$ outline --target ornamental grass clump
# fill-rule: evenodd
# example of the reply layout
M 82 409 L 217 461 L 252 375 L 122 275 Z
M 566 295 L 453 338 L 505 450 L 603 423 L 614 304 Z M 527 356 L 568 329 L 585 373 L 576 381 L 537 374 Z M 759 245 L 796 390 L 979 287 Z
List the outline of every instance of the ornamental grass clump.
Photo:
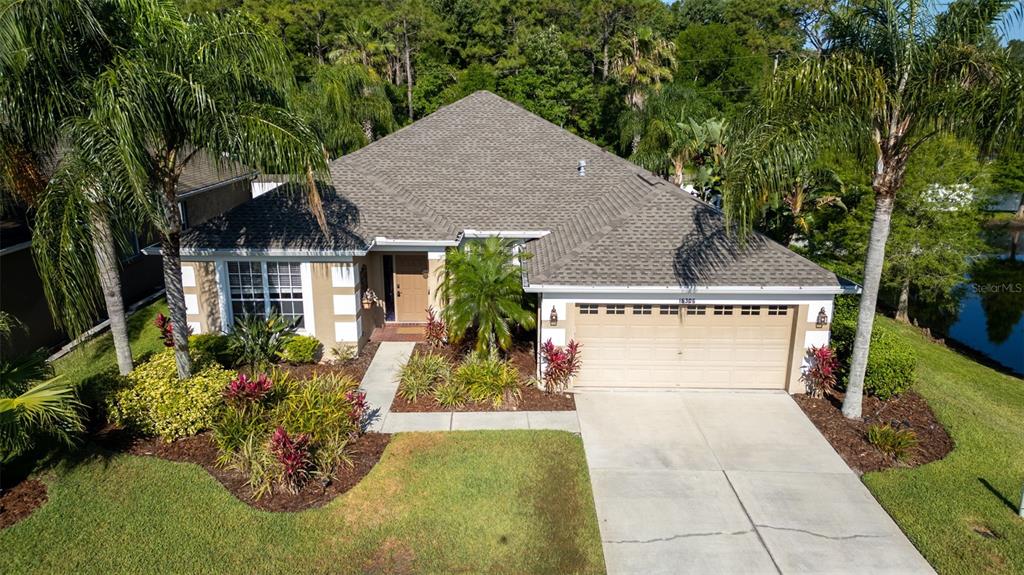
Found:
M 489 402 L 495 407 L 499 407 L 505 403 L 517 401 L 521 396 L 518 370 L 509 362 L 500 360 L 496 357 L 483 357 L 471 355 L 452 372 L 450 384 L 459 390 L 464 390 L 469 400 L 477 402 Z
M 571 381 L 578 373 L 581 367 L 580 349 L 582 345 L 571 339 L 565 347 L 554 345 L 550 337 L 541 348 L 544 366 L 543 380 L 547 391 L 564 391 Z
M 218 464 L 246 475 L 254 497 L 259 498 L 274 491 L 275 486 L 283 486 L 293 493 L 314 476 L 325 482 L 333 478 L 340 466 L 351 463 L 348 454 L 349 444 L 365 432 L 370 414 L 369 406 L 364 393 L 358 390 L 358 382 L 347 376 L 335 374 L 316 374 L 308 380 L 293 381 L 283 372 L 275 371 L 272 377 L 264 374 L 251 379 L 241 375 L 229 384 L 224 394 L 226 401 L 213 428 L 213 438 L 219 450 Z
M 451 376 L 451 366 L 447 358 L 435 353 L 417 354 L 410 357 L 400 369 L 399 380 L 398 396 L 412 403 L 422 396 L 429 396 L 439 386 L 444 384 Z
M 867 438 L 869 442 L 883 452 L 893 457 L 899 461 L 903 461 L 911 450 L 919 444 L 916 433 L 911 429 L 895 427 L 889 424 L 874 424 L 867 429 Z

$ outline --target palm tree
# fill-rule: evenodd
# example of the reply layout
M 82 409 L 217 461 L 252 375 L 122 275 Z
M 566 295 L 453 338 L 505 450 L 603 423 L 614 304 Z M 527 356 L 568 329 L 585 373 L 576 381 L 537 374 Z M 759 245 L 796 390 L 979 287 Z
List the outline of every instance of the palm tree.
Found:
M 151 23 L 149 32 L 139 46 L 118 55 L 90 86 L 91 113 L 68 130 L 69 141 L 104 168 L 119 188 L 133 190 L 159 233 L 167 302 L 169 307 L 178 375 L 184 379 L 192 374 L 180 263 L 181 218 L 177 200 L 178 182 L 183 170 L 198 153 L 226 162 L 234 161 L 270 172 L 289 174 L 305 183 L 311 208 L 322 230 L 327 228 L 314 175 L 325 173 L 326 163 L 322 146 L 311 129 L 290 108 L 294 84 L 282 42 L 244 14 L 165 19 Z
M 875 207 L 864 269 L 863 292 L 843 413 L 847 418 L 860 419 L 865 369 L 895 196 L 902 189 L 907 163 L 922 143 L 948 132 L 974 140 L 989 148 L 1019 137 L 1024 113 L 1023 83 L 1020 71 L 1010 64 L 1006 50 L 999 47 L 993 29 L 1000 17 L 1016 3 L 1006 0 L 961 0 L 950 5 L 946 13 L 935 16 L 926 13 L 924 0 L 857 0 L 834 5 L 827 18 L 826 45 L 820 54 L 800 58 L 779 70 L 766 89 L 769 116 L 794 118 L 801 125 L 797 135 L 816 136 L 821 143 L 866 151 L 871 158 Z M 763 163 L 744 184 L 729 196 L 728 211 L 731 220 L 746 230 L 758 219 L 764 204 L 755 197 L 773 186 L 779 194 L 777 173 Z
M 670 81 L 675 67 L 674 44 L 658 36 L 651 28 L 642 26 L 634 30 L 629 34 L 619 38 L 612 63 L 612 76 L 625 87 L 625 102 L 628 110 L 636 114 L 643 110 L 650 93 L 660 90 L 662 81 Z M 636 153 L 641 135 L 639 131 L 632 136 L 631 153 Z
M 34 210 L 33 252 L 49 307 L 58 326 L 74 336 L 90 328 L 98 317 L 101 295 L 109 319 L 119 371 L 124 374 L 133 368 L 121 289 L 116 244 L 124 238 L 125 216 L 133 216 L 131 202 L 114 196 L 94 163 L 89 171 L 85 159 L 64 147 L 63 128 L 89 108 L 82 86 L 108 62 L 115 45 L 107 30 L 113 22 L 131 32 L 116 36 L 121 40 L 131 37 L 156 16 L 163 14 L 165 4 L 111 0 L 68 1 L 57 0 L 50 2 L 6 2 L 0 12 L 0 79 L 0 174 L 6 192 Z M 61 178 L 50 178 L 55 163 Z M 59 179 L 59 190 L 52 185 Z
M 10 462 L 14 458 L 34 447 L 41 436 L 53 438 L 66 445 L 72 445 L 83 428 L 79 410 L 81 406 L 71 386 L 61 381 L 59 376 L 37 384 L 16 395 L 7 396 L 7 392 L 0 390 L 0 465 Z
M 375 71 L 359 63 L 318 66 L 311 81 L 303 88 L 297 103 L 302 115 L 324 145 L 329 158 L 337 157 L 366 145 L 380 135 L 384 135 L 393 129 L 395 124 L 391 105 L 382 82 Z
M 535 325 L 534 313 L 524 308 L 521 270 L 515 258 L 521 261 L 530 256 L 525 252 L 514 253 L 515 243 L 498 237 L 490 237 L 482 241 L 468 242 L 459 248 L 448 252 L 439 291 L 440 297 L 446 302 L 443 314 L 451 341 L 459 341 L 474 329 L 476 333 L 475 351 L 480 354 L 494 353 L 499 348 L 504 350 L 511 346 L 513 325 L 529 329 Z

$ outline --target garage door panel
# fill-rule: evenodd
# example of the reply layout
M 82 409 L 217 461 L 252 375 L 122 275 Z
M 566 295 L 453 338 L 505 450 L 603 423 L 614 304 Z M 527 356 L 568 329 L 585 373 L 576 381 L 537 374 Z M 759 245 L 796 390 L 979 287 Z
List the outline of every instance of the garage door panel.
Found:
M 575 314 L 575 338 L 584 345 L 583 368 L 574 385 L 583 386 L 639 387 L 677 387 L 784 388 L 787 376 L 793 315 L 775 316 L 759 315 L 740 315 L 740 306 L 734 306 L 734 315 L 713 315 L 711 306 L 707 306 L 705 315 L 685 315 L 685 305 L 678 315 L 659 314 L 655 305 L 652 314 L 634 314 L 629 304 L 624 314 L 606 314 L 603 304 L 598 314 Z

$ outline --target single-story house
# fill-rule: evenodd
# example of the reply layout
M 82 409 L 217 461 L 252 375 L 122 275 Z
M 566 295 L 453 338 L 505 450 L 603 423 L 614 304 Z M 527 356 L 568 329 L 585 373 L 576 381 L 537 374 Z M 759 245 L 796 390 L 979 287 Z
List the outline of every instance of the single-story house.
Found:
M 303 332 L 319 337 L 328 351 L 340 345 L 364 346 L 373 330 L 390 323 L 424 323 L 427 306 L 444 307 L 436 292 L 447 251 L 468 240 L 495 235 L 518 240 L 533 257 L 523 262 L 523 288 L 538 298 L 538 340 L 564 344 L 573 338 L 583 344 L 583 369 L 573 384 L 578 387 L 663 387 L 772 388 L 803 392 L 799 371 L 808 347 L 827 343 L 834 296 L 850 289 L 833 273 L 758 234 L 741 241 L 727 232 L 722 213 L 659 177 L 580 138 L 491 93 L 479 91 L 330 164 L 331 183 L 323 192 L 329 233 L 322 233 L 300 194 L 280 187 L 188 231 L 183 237 L 183 274 L 189 322 L 195 333 L 231 329 L 234 316 L 275 310 L 299 322 Z

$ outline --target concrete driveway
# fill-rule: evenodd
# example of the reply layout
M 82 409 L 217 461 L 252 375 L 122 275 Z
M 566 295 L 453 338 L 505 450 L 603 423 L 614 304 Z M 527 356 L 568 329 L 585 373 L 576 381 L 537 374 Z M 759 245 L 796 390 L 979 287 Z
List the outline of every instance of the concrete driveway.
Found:
M 613 392 L 577 393 L 576 402 L 609 574 L 636 573 L 885 573 L 935 573 L 854 474 L 785 393 L 689 391 Z

